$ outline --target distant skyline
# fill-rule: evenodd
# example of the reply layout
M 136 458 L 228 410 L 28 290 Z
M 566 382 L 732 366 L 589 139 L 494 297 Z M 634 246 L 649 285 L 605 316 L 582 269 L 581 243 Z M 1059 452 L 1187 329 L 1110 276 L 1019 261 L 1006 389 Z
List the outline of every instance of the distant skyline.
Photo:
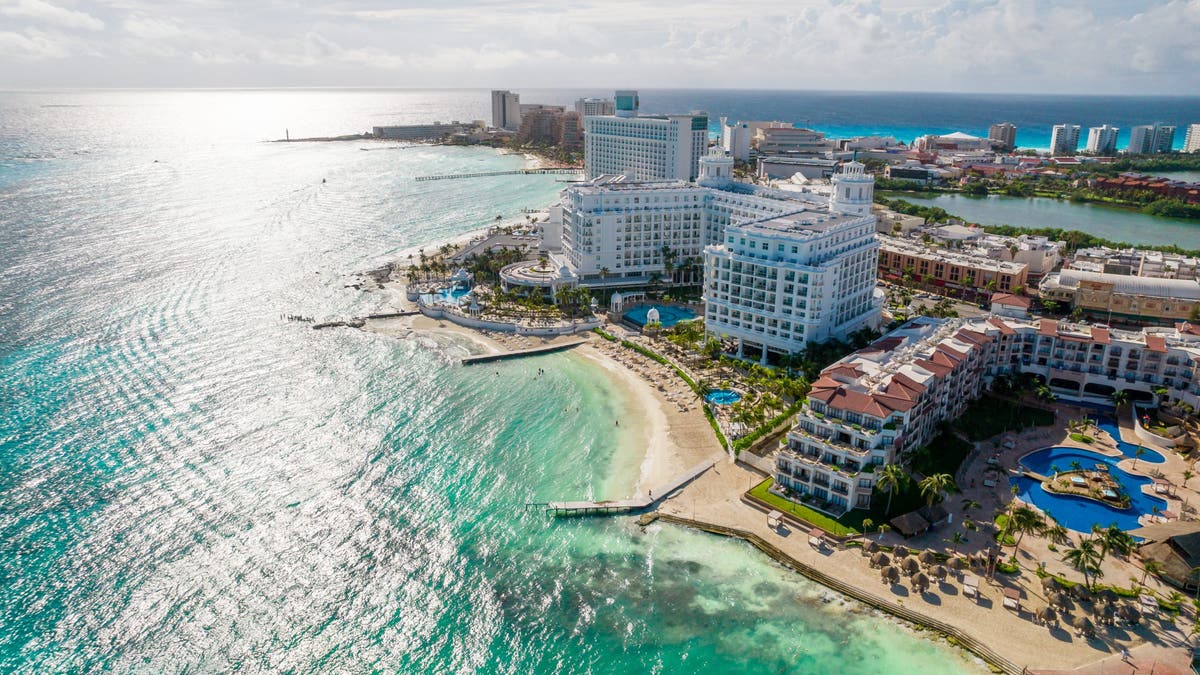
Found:
M 743 0 L 537 2 L 529 0 L 399 1 L 358 0 L 238 2 L 231 0 L 0 0 L 0 88 L 113 87 L 305 87 L 586 88 L 619 87 L 1095 94 L 1196 95 L 1200 83 L 1200 0 L 1105 0 L 1053 2 L 1034 0 Z

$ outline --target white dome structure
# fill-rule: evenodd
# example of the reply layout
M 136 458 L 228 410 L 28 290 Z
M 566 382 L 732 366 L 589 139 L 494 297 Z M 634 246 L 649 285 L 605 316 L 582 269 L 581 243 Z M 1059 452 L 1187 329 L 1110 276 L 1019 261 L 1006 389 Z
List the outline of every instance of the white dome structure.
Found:
M 648 311 L 646 317 L 647 324 L 654 323 L 660 323 L 660 314 L 657 308 L 651 307 Z

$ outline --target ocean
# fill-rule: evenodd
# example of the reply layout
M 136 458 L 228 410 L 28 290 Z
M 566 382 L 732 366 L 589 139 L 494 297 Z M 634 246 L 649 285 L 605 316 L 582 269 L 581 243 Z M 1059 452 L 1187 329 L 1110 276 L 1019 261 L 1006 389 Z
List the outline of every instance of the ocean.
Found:
M 738 542 L 659 524 L 643 532 L 628 518 L 555 520 L 525 503 L 574 498 L 628 497 L 635 483 L 630 452 L 610 422 L 623 402 L 607 377 L 578 356 L 560 354 L 472 369 L 455 364 L 470 347 L 461 336 L 430 334 L 401 339 L 348 329 L 315 331 L 280 316 L 343 317 L 383 309 L 387 298 L 347 287 L 354 275 L 406 250 L 551 203 L 561 186 L 553 176 L 507 176 L 465 181 L 413 182 L 414 175 L 518 168 L 524 160 L 485 149 L 406 147 L 369 143 L 266 143 L 266 139 L 348 133 L 383 123 L 478 116 L 479 93 L 290 91 L 0 93 L 0 581 L 0 672 L 485 672 L 518 673 L 768 672 L 913 673 L 983 672 L 977 661 L 856 605 L 844 603 Z

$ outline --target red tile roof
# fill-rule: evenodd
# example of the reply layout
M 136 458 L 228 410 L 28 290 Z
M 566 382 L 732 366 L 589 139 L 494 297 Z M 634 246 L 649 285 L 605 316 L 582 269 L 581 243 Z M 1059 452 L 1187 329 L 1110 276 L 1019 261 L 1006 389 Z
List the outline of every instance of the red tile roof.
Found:
M 1109 330 L 1105 328 L 1101 328 L 1096 326 L 1091 326 L 1091 336 L 1093 341 L 1097 343 L 1106 345 L 1111 343 L 1111 335 Z
M 1038 334 L 1046 336 L 1057 336 L 1058 332 L 1058 324 L 1056 321 L 1049 319 L 1040 319 L 1038 327 Z
M 1031 306 L 1031 299 L 1026 297 L 1008 293 L 997 293 L 992 296 L 991 300 L 992 304 L 998 304 L 1007 306 L 1017 307 L 1028 310 Z
M 1146 339 L 1147 349 L 1154 352 L 1167 353 L 1165 337 L 1159 335 L 1147 334 Z
M 1017 332 L 1002 320 L 996 317 L 988 318 L 989 323 L 997 328 L 1004 335 L 1012 335 Z

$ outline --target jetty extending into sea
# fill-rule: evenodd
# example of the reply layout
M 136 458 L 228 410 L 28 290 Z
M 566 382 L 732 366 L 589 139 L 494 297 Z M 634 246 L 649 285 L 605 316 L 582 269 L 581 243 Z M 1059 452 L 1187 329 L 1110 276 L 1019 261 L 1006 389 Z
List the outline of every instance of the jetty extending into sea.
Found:
M 545 506 L 546 510 L 556 516 L 579 516 L 619 514 L 643 510 L 655 505 L 710 469 L 715 465 L 715 460 L 709 459 L 677 475 L 664 484 L 654 488 L 646 495 L 639 495 L 634 498 L 623 500 L 579 501 L 559 501 L 536 505 Z

